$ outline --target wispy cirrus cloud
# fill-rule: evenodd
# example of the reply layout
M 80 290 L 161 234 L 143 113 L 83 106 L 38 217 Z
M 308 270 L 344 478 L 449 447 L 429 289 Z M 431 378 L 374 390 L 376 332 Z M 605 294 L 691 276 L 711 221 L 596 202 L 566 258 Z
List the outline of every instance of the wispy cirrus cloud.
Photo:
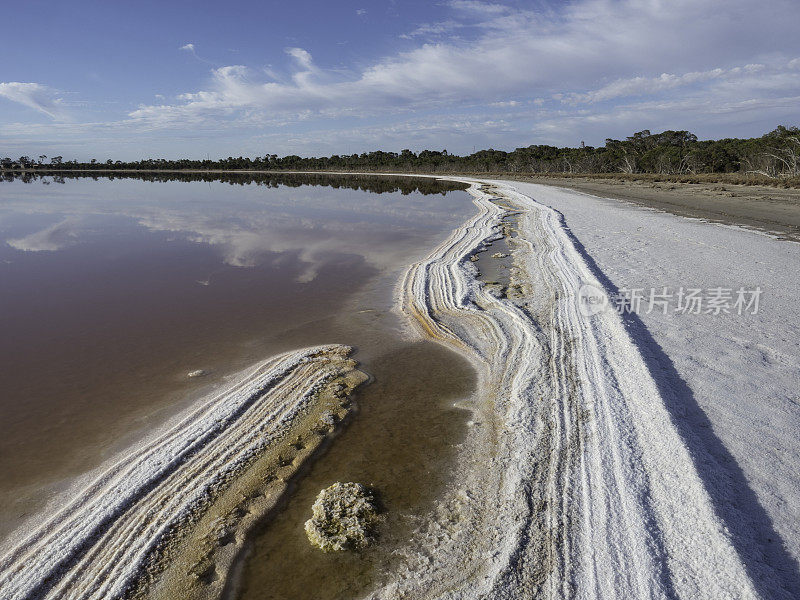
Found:
M 400 36 L 403 39 L 426 38 L 437 37 L 450 34 L 459 29 L 466 27 L 466 24 L 455 20 L 448 20 L 434 23 L 427 23 L 420 25 L 413 30 Z
M 495 15 L 513 12 L 511 8 L 499 3 L 484 2 L 479 0 L 449 0 L 448 5 L 453 9 L 465 12 L 481 15 Z
M 0 97 L 26 106 L 55 119 L 64 119 L 66 115 L 63 100 L 57 91 L 43 84 L 28 82 L 0 82 Z
M 187 53 L 199 61 L 211 65 L 215 64 L 213 62 L 205 59 L 198 54 L 196 45 L 190 42 L 183 45 L 179 47 L 179 50 Z
M 727 69 L 717 68 L 700 72 L 691 72 L 679 75 L 668 73 L 663 73 L 656 77 L 636 77 L 617 80 L 598 89 L 580 93 L 572 93 L 563 97 L 561 101 L 570 104 L 594 103 L 621 98 L 656 94 L 662 92 L 696 84 L 702 84 L 715 81 L 740 81 L 744 79 L 750 79 L 750 75 L 764 71 L 766 67 L 762 64 L 748 64 L 744 66 Z M 782 64 L 775 71 L 781 71 Z M 790 69 L 790 63 L 785 66 Z

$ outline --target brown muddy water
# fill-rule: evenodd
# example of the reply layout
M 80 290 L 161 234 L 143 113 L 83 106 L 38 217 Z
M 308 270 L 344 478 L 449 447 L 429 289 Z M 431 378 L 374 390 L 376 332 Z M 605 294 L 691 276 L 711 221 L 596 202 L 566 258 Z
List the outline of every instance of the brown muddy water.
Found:
M 363 369 L 376 379 L 359 394 L 360 414 L 313 467 L 276 521 L 263 527 L 243 574 L 248 597 L 302 597 L 252 595 L 268 577 L 279 590 L 275 575 L 290 557 L 304 556 L 322 587 L 344 591 L 366 581 L 385 558 L 379 551 L 368 561 L 357 555 L 335 558 L 313 555 L 296 523 L 303 520 L 318 489 L 337 479 L 356 479 L 379 486 L 394 517 L 387 518 L 383 539 L 388 542 L 408 529 L 407 516 L 426 507 L 447 478 L 446 466 L 468 417 L 452 403 L 469 395 L 475 381 L 471 369 L 458 356 L 429 343 L 402 340 L 403 319 L 390 311 L 396 282 L 406 265 L 421 258 L 474 210 L 467 193 L 432 181 L 288 177 L 252 180 L 146 181 L 135 179 L 45 179 L 0 182 L 0 518 L 0 548 L 14 540 L 25 520 L 38 514 L 74 481 L 121 451 L 233 372 L 281 351 L 313 344 L 341 343 L 355 346 Z M 351 577 L 332 583 L 343 562 L 351 565 Z M 193 380 L 186 375 L 197 368 L 209 373 Z

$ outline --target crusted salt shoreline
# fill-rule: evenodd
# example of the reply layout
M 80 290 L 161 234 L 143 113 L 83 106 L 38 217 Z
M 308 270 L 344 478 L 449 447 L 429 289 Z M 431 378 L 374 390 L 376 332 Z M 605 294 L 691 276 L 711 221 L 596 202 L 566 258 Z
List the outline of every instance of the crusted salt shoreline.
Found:
M 275 504 L 288 479 L 350 409 L 346 396 L 367 377 L 356 369 L 347 346 L 330 345 L 304 349 L 274 357 L 252 368 L 227 390 L 203 402 L 155 440 L 123 456 L 51 518 L 42 524 L 0 561 L 0 588 L 8 600 L 35 598 L 116 598 L 143 594 L 159 575 L 159 580 L 150 593 L 168 597 L 217 596 L 233 558 L 231 550 L 241 544 L 244 527 Z M 177 574 L 168 568 L 176 563 L 183 567 Z
M 670 419 L 654 377 L 625 328 L 622 318 L 613 311 L 587 316 L 580 313 L 577 298 L 581 285 L 601 286 L 569 239 L 558 213 L 498 182 L 474 182 L 470 190 L 479 212 L 425 259 L 411 267 L 401 285 L 402 310 L 416 321 L 420 332 L 457 350 L 474 362 L 481 375 L 481 394 L 474 407 L 478 424 L 464 448 L 458 487 L 443 503 L 439 518 L 418 534 L 419 548 L 407 556 L 406 567 L 371 597 L 388 598 L 408 593 L 416 598 L 619 597 L 756 598 L 757 593 L 713 506 L 687 450 Z M 513 262 L 506 287 L 481 282 L 472 257 L 503 237 L 512 250 Z

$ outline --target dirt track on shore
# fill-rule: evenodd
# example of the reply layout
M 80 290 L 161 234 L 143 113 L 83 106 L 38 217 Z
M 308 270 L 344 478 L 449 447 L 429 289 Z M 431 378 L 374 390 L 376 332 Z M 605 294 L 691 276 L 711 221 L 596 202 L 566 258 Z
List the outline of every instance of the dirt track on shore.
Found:
M 561 187 L 593 195 L 621 200 L 682 216 L 704 219 L 713 222 L 748 227 L 776 235 L 784 239 L 800 242 L 800 190 L 738 184 L 650 182 L 581 178 L 551 177 L 524 177 L 517 180 Z

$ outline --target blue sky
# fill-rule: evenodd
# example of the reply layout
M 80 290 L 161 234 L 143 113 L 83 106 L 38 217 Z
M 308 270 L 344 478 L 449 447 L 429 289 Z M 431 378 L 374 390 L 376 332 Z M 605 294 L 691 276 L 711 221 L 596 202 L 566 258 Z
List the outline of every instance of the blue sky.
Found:
M 703 138 L 759 135 L 781 124 L 800 125 L 800 3 L 796 0 L 573 0 L 569 2 L 450 0 L 437 1 L 280 1 L 213 2 L 173 0 L 124 2 L 26 0 L 3 12 L 0 72 L 0 156 L 59 155 L 69 158 L 212 157 L 295 153 L 305 155 L 430 148 L 462 153 L 485 147 L 508 149 L 541 142 L 560 145 L 601 144 L 606 137 L 623 137 L 638 130 L 689 129 Z

